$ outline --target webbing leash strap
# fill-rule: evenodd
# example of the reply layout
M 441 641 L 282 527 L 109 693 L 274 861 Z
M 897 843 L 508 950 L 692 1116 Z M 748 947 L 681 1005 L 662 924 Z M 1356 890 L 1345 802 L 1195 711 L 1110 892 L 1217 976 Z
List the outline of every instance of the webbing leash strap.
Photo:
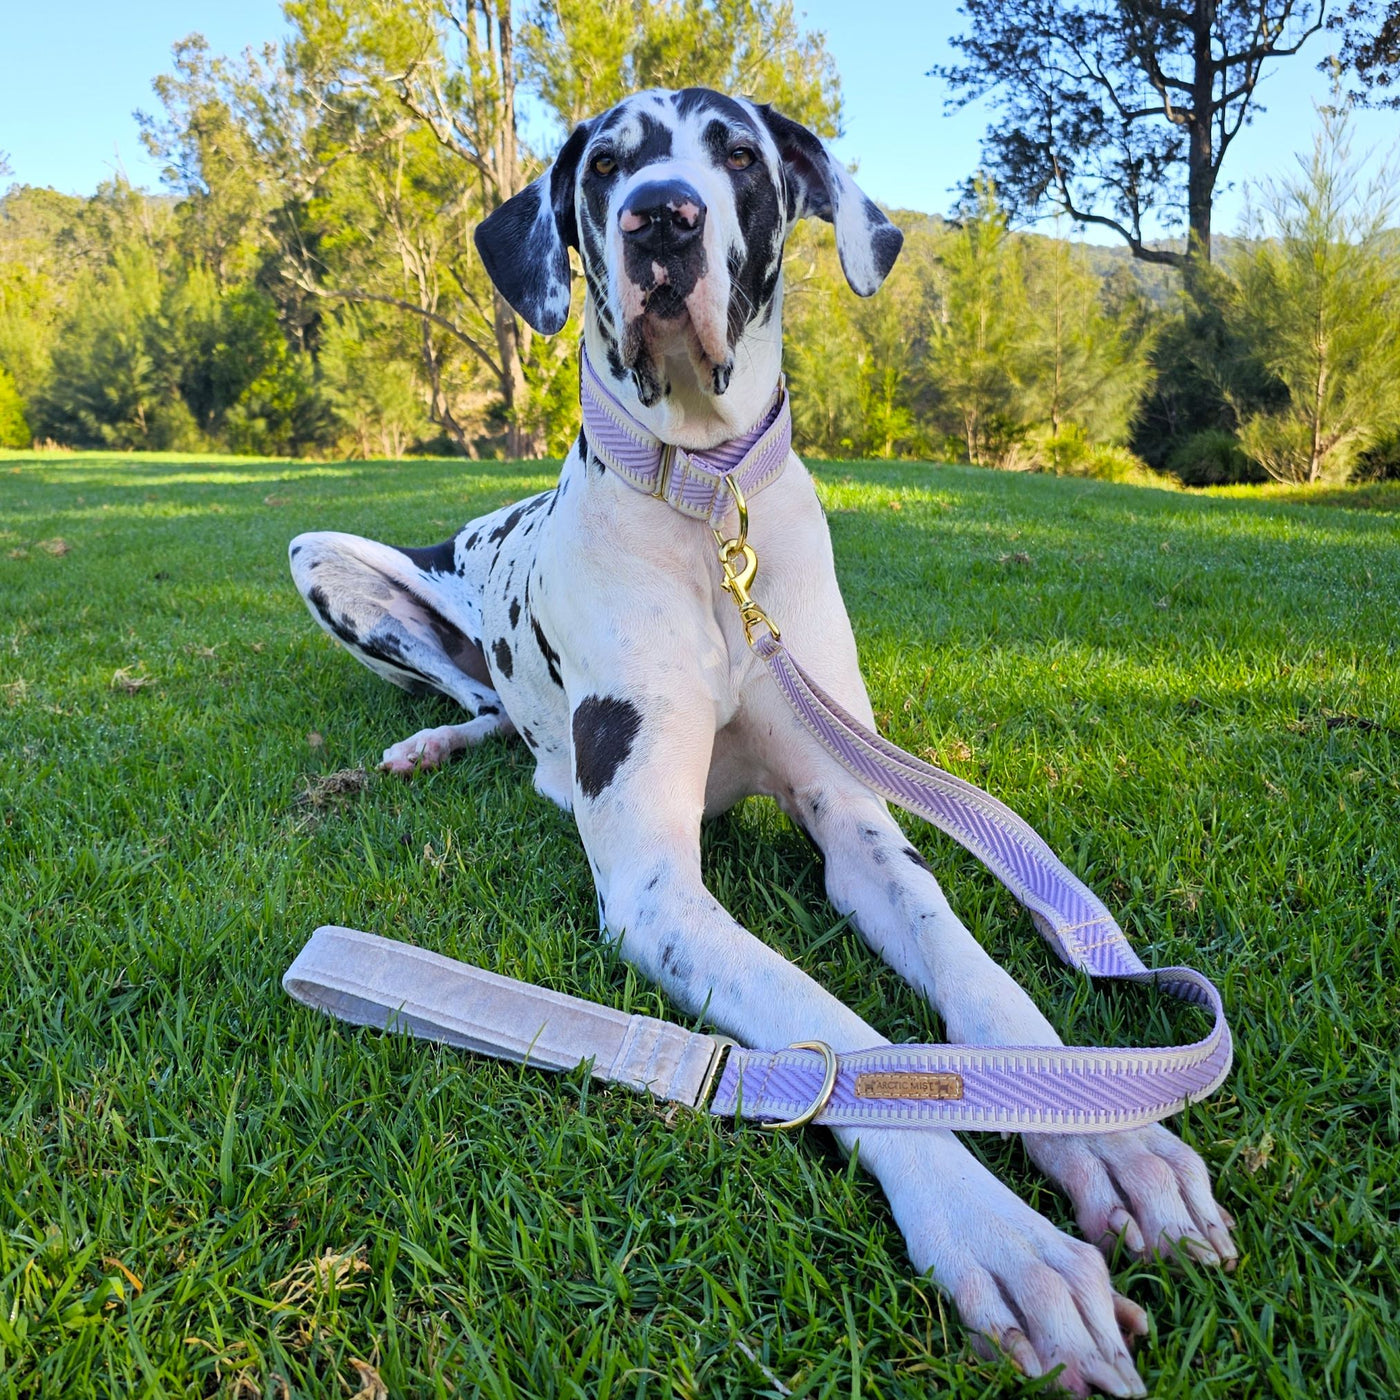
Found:
M 1205 1038 L 1184 1047 L 1133 1049 L 1009 1046 L 902 1046 L 843 1057 L 828 1105 L 846 1115 L 840 1121 L 1016 1131 L 1100 1131 L 1132 1128 L 1161 1119 L 1206 1096 L 1222 1083 L 1232 1062 L 1232 1041 L 1218 989 L 1191 967 L 1147 968 L 1105 906 L 1059 859 L 1029 824 L 990 794 L 899 749 L 857 720 L 817 684 L 784 646 L 779 629 L 750 596 L 758 559 L 747 541 L 748 507 L 737 479 L 727 478 L 739 522 L 735 537 L 714 530 L 724 582 L 740 612 L 747 641 L 766 666 L 797 719 L 837 761 L 873 792 L 938 827 L 983 862 L 1029 911 L 1034 922 L 1063 960 L 1093 977 L 1152 984 L 1177 998 L 1209 1008 L 1214 1024 Z M 770 1054 L 762 1065 L 754 1056 L 729 1060 L 715 1095 L 715 1111 L 751 1115 L 756 1073 L 765 1110 L 783 1116 L 815 1101 L 824 1069 L 809 1051 L 795 1048 Z M 823 1112 L 815 1121 L 835 1122 Z
M 1232 1041 L 1218 990 L 1189 966 L 1152 970 L 1138 957 L 1108 910 L 1020 816 L 977 787 L 905 753 L 854 718 L 803 669 L 750 592 L 759 564 L 747 536 L 747 495 L 776 479 L 788 460 L 790 421 L 783 393 L 750 433 L 707 453 L 686 454 L 657 442 L 602 385 L 584 356 L 582 396 L 589 446 L 619 478 L 713 528 L 725 587 L 738 606 L 747 639 L 801 723 L 833 758 L 878 795 L 937 826 L 981 860 L 1025 907 L 1062 959 L 1092 977 L 1148 984 L 1211 1011 L 1214 1026 L 1204 1038 L 1187 1046 L 1148 1049 L 1045 1046 L 885 1045 L 844 1055 L 817 1041 L 765 1052 L 509 979 L 405 944 L 338 927 L 317 929 L 284 977 L 283 986 L 296 999 L 357 1024 L 399 1029 L 489 1055 L 561 1071 L 589 1061 L 594 1076 L 649 1091 L 658 1098 L 777 1129 L 813 1122 L 834 1127 L 939 1127 L 962 1130 L 1089 1132 L 1127 1129 L 1159 1120 L 1208 1095 L 1224 1080 L 1232 1061 Z M 739 522 L 732 538 L 719 533 L 732 508 Z

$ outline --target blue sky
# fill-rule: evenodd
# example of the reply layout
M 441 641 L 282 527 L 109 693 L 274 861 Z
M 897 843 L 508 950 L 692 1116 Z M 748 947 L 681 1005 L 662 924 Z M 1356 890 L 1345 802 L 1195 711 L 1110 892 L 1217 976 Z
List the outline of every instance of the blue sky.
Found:
M 87 193 L 120 165 L 135 183 L 154 187 L 159 173 L 140 147 L 133 110 L 154 108 L 151 77 L 167 68 L 171 43 L 191 31 L 203 32 L 215 50 L 228 53 L 279 35 L 282 25 L 278 0 L 138 0 L 127 4 L 75 0 L 63 5 L 10 0 L 4 22 L 7 53 L 0 60 L 0 151 L 8 152 L 17 180 Z M 947 39 L 958 27 L 956 0 L 796 0 L 811 26 L 824 29 L 841 75 L 846 104 L 846 133 L 837 150 L 845 160 L 858 163 L 860 182 L 874 197 L 890 205 L 942 212 L 950 205 L 950 192 L 975 166 L 985 117 L 975 110 L 945 117 L 941 86 L 926 71 L 949 56 Z M 1326 97 L 1327 82 L 1314 66 L 1326 50 L 1321 45 L 1314 53 L 1284 63 L 1260 87 L 1268 111 L 1236 140 L 1225 169 L 1236 189 L 1224 192 L 1217 203 L 1217 228 L 1228 233 L 1239 218 L 1242 182 L 1285 170 L 1311 140 L 1314 100 Z M 1400 120 L 1392 113 L 1361 113 L 1356 129 L 1356 149 L 1388 147 L 1400 132 Z

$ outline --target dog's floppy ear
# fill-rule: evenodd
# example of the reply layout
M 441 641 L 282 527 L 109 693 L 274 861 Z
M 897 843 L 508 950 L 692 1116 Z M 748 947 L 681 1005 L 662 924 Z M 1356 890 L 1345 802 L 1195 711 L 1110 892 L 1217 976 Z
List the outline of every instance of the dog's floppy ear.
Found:
M 561 331 L 568 319 L 570 304 L 570 269 L 567 247 L 579 247 L 574 205 L 575 183 L 580 158 L 588 137 L 589 123 L 577 126 L 552 165 L 525 189 L 502 204 L 475 228 L 475 243 L 487 273 L 506 301 L 536 330 L 549 336 Z
M 777 146 L 782 161 L 787 190 L 789 220 L 814 216 L 833 223 L 842 268 L 852 289 L 863 298 L 874 294 L 882 284 L 902 248 L 903 234 L 858 187 L 844 166 L 830 155 L 819 138 L 807 128 L 763 105 L 758 109 Z

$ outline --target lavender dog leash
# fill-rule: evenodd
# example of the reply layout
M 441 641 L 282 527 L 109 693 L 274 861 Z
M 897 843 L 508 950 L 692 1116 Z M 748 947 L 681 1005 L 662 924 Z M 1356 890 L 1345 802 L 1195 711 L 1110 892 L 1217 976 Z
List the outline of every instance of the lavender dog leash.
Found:
M 515 981 L 405 944 L 334 926 L 316 930 L 282 980 L 290 996 L 354 1023 L 396 1029 L 507 1059 L 562 1071 L 590 1061 L 594 1076 L 647 1090 L 662 1099 L 780 1129 L 812 1122 L 835 1127 L 940 1127 L 963 1130 L 1074 1132 L 1124 1130 L 1156 1121 L 1213 1092 L 1228 1074 L 1233 1048 L 1220 994 L 1210 981 L 1188 966 L 1151 970 L 1138 957 L 1108 910 L 1017 814 L 977 787 L 909 755 L 859 723 L 820 687 L 785 648 L 778 629 L 749 595 L 758 560 L 747 540 L 747 497 L 777 479 L 788 460 L 791 424 L 782 387 L 755 430 L 706 453 L 688 453 L 661 443 L 634 421 L 593 372 L 584 353 L 581 396 L 589 450 L 628 484 L 713 527 L 726 587 L 739 608 L 746 636 L 799 720 L 831 756 L 875 793 L 934 824 L 979 858 L 1030 912 L 1034 922 L 1064 961 L 1093 977 L 1147 983 L 1211 1011 L 1215 1023 L 1207 1036 L 1189 1046 L 1147 1049 L 1044 1046 L 888 1045 L 841 1056 L 816 1041 L 775 1052 L 746 1049 L 729 1041 Z M 736 512 L 739 532 L 727 538 L 718 527 Z
M 1139 1050 L 1000 1046 L 899 1046 L 842 1056 L 834 1084 L 825 1086 L 829 1063 L 811 1049 L 731 1054 L 715 1094 L 714 1110 L 752 1117 L 798 1118 L 826 1091 L 829 1099 L 816 1122 L 869 1123 L 1048 1131 L 1116 1130 L 1155 1121 L 1212 1092 L 1226 1078 L 1232 1058 L 1232 1042 L 1219 992 L 1207 978 L 1188 966 L 1149 970 L 1104 905 L 1059 859 L 1028 823 L 988 793 L 908 754 L 858 722 L 818 685 L 784 646 L 779 630 L 750 596 L 758 560 L 747 540 L 747 496 L 777 477 L 754 471 L 752 457 L 773 452 L 770 420 L 735 442 L 747 446 L 746 458 L 729 457 L 710 468 L 712 505 L 705 516 L 714 530 L 725 584 L 739 608 L 748 642 L 765 664 L 796 717 L 838 762 L 877 794 L 940 828 L 981 860 L 1025 907 L 1062 959 L 1092 977 L 1147 983 L 1212 1011 L 1214 1024 L 1206 1037 L 1185 1047 Z M 650 437 L 650 461 L 658 472 L 668 450 L 636 423 L 597 376 L 584 357 L 580 401 L 591 448 L 610 468 L 623 440 L 615 425 L 626 423 L 630 466 L 624 480 L 645 491 L 649 464 L 638 464 L 637 441 Z M 726 490 L 739 533 L 726 539 L 719 527 L 731 512 L 721 506 Z M 691 460 L 692 475 L 707 473 L 702 455 Z

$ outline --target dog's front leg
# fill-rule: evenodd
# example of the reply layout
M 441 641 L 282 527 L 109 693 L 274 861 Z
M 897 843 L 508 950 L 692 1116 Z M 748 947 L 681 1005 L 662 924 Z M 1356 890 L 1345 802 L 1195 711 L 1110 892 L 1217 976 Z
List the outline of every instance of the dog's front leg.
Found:
M 1062 1041 L 1025 991 L 985 952 L 951 910 L 936 879 L 880 801 L 843 772 L 832 772 L 793 797 L 791 805 L 825 855 L 828 894 L 838 909 L 850 915 L 867 941 L 936 1006 L 952 1041 L 965 1043 L 1059 1045 Z M 1025 1134 L 1028 1155 L 1069 1195 L 1085 1237 L 1108 1248 L 1120 1238 L 1134 1254 L 1185 1252 L 1200 1263 L 1232 1265 L 1236 1257 L 1228 1216 L 1213 1199 L 1208 1174 L 1198 1155 L 1159 1124 L 1147 1128 L 1100 1134 Z
M 587 848 L 608 930 L 620 940 L 623 956 L 688 1012 L 703 1016 L 747 1046 L 775 1049 L 801 1039 L 822 1039 L 841 1052 L 884 1043 L 858 1016 L 737 923 L 703 885 L 700 866 L 700 825 L 714 730 L 714 707 L 698 685 L 687 685 L 663 693 L 588 695 L 574 706 L 575 813 Z M 1113 1292 L 1103 1260 L 1095 1250 L 1062 1234 L 1005 1188 L 947 1131 L 887 1129 L 837 1132 L 837 1138 L 883 1185 L 917 1271 L 932 1270 L 973 1330 L 994 1339 L 1032 1376 L 1062 1365 L 1061 1383 L 1083 1394 L 1092 1386 L 1116 1395 L 1141 1395 L 1142 1387 L 1122 1336 L 1147 1326 L 1140 1308 Z

